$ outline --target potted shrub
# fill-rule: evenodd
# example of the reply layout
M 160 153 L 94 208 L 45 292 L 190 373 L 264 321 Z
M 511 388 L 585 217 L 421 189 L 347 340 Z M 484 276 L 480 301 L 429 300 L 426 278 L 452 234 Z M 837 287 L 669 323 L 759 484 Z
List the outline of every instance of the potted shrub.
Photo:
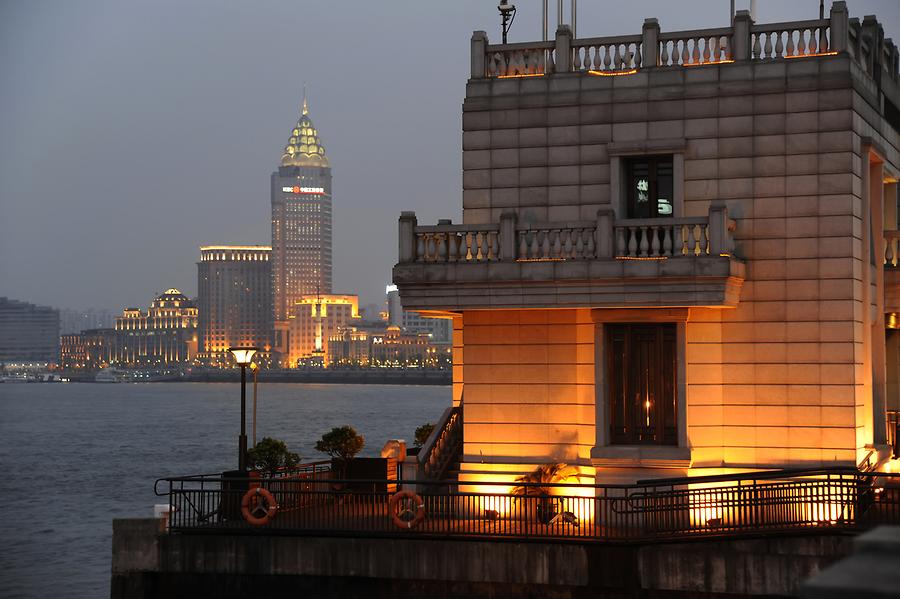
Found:
M 332 460 L 333 468 L 338 479 L 346 478 L 348 464 L 363 448 L 366 440 L 352 426 L 346 425 L 341 427 L 336 427 L 324 434 L 320 440 L 316 442 L 315 449 L 330 456 Z
M 555 483 L 562 483 L 571 482 L 578 474 L 578 468 L 564 463 L 549 463 L 537 467 L 530 473 L 517 478 L 516 482 L 521 483 L 510 491 L 510 495 L 525 497 L 537 497 L 536 504 L 537 518 L 541 523 L 548 524 L 557 514 L 557 503 L 551 495 L 551 490 L 549 486 Z
M 296 453 L 290 452 L 284 442 L 266 436 L 248 451 L 248 462 L 252 468 L 258 471 L 264 476 L 271 478 L 275 476 L 279 470 L 294 468 L 300 463 L 300 456 Z

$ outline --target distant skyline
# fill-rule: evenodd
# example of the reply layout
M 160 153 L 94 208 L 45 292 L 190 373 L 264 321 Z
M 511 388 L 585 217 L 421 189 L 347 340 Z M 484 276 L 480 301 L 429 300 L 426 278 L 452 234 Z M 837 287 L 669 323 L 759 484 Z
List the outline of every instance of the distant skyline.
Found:
M 334 178 L 334 291 L 360 294 L 360 304 L 381 303 L 397 255 L 397 218 L 402 210 L 416 210 L 421 223 L 461 216 L 461 108 L 469 67 L 469 42 L 472 30 L 486 30 L 492 43 L 500 40 L 496 1 L 408 2 L 375 3 L 350 0 L 339 3 L 79 0 L 6 0 L 0 10 L 0 296 L 62 308 L 119 310 L 126 306 L 148 306 L 156 294 L 173 286 L 195 297 L 201 244 L 270 244 L 269 180 L 300 111 L 304 81 L 308 90 L 310 111 L 332 163 Z M 579 37 L 638 33 L 645 17 L 657 17 L 664 32 L 727 25 L 729 0 L 645 1 L 628 3 L 580 2 L 578 20 Z M 760 22 L 817 18 L 818 0 L 757 0 Z M 900 3 L 896 0 L 848 0 L 851 18 L 877 14 L 887 37 L 900 38 Z M 520 0 L 510 42 L 540 39 L 540 2 Z M 737 0 L 737 9 L 747 8 L 750 0 Z

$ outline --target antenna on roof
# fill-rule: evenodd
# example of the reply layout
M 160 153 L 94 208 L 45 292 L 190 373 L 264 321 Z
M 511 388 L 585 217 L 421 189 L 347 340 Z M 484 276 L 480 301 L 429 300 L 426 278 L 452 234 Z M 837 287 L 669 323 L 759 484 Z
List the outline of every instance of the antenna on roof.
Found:
M 302 114 L 307 116 L 308 112 L 307 91 L 307 86 L 305 82 L 303 84 L 303 91 Z
M 825 15 L 824 8 L 824 0 L 820 0 L 819 5 L 819 20 L 824 19 L 824 13 Z

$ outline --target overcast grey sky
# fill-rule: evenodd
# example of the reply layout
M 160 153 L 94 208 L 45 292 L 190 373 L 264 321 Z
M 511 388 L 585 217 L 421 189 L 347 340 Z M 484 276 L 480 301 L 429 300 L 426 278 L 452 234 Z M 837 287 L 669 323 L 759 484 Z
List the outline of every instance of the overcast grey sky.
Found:
M 147 306 L 154 293 L 173 286 L 195 295 L 198 245 L 210 243 L 270 243 L 269 181 L 299 110 L 304 80 L 309 85 L 310 111 L 334 168 L 335 292 L 358 292 L 363 302 L 381 301 L 397 252 L 397 218 L 402 209 L 416 209 L 421 223 L 461 216 L 461 107 L 469 65 L 469 39 L 473 30 L 485 29 L 492 41 L 500 41 L 496 0 L 378 1 L 0 0 L 0 295 L 59 307 L 120 309 L 126 305 Z M 623 2 L 581 0 L 577 27 L 581 36 L 638 33 L 644 17 L 657 16 L 664 31 L 726 25 L 729 0 L 650 0 Z M 769 22 L 817 17 L 818 0 L 758 0 L 759 20 Z M 851 16 L 877 14 L 889 37 L 900 38 L 900 0 L 849 0 Z M 517 0 L 519 11 L 509 41 L 540 39 L 540 0 Z M 750 0 L 737 0 L 737 8 L 747 8 Z

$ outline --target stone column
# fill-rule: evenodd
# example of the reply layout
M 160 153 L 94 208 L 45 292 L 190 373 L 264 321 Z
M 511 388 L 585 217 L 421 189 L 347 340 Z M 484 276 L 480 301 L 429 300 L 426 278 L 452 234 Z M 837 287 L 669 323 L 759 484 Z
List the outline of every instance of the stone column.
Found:
M 414 211 L 403 211 L 399 219 L 399 263 L 405 263 L 414 262 L 416 258 L 415 251 L 416 251 L 415 228 L 417 224 L 417 219 Z
M 474 31 L 471 40 L 471 79 L 485 78 L 485 62 L 486 48 L 489 42 L 486 32 L 482 31 Z
M 642 46 L 641 50 L 642 64 L 636 66 L 643 67 L 654 67 L 659 66 L 659 36 L 660 28 L 657 18 L 645 18 L 642 31 Z
M 728 233 L 727 229 L 728 225 L 727 209 L 724 202 L 716 201 L 710 204 L 709 213 L 709 237 L 710 249 L 709 253 L 711 257 L 720 255 L 730 253 L 729 249 L 730 245 L 726 237 Z
M 733 57 L 735 61 L 751 60 L 751 29 L 752 21 L 749 11 L 745 10 L 738 10 L 735 16 L 732 41 L 733 51 Z
M 500 217 L 500 261 L 515 261 L 517 257 L 516 254 L 516 225 L 517 215 L 515 211 L 504 211 Z
M 555 53 L 555 73 L 561 73 L 570 72 L 572 69 L 572 50 L 571 45 L 572 35 L 571 30 L 568 25 L 559 25 L 556 32 Z
M 615 256 L 614 222 L 615 218 L 615 214 L 613 210 L 609 208 L 602 208 L 597 211 L 596 232 L 596 257 L 599 259 L 609 259 Z
M 844 52 L 848 50 L 849 44 L 849 14 L 845 0 L 839 0 L 832 3 L 830 15 L 831 41 L 831 51 Z

